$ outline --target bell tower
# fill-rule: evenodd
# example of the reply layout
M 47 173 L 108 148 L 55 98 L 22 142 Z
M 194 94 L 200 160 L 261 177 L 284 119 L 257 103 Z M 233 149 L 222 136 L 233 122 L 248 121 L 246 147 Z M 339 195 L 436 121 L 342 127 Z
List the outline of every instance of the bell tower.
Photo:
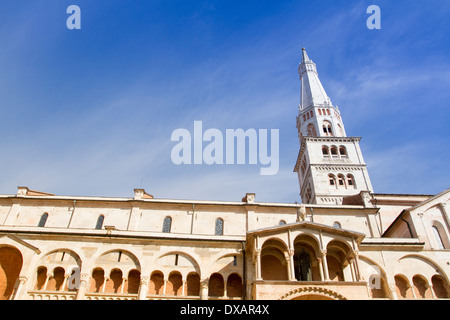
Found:
M 301 93 L 297 126 L 300 149 L 294 170 L 298 175 L 302 203 L 309 204 L 342 204 L 344 197 L 355 195 L 363 191 L 373 192 L 373 190 L 359 144 L 360 137 L 347 137 L 343 121 L 338 107 L 333 105 L 324 88 L 319 78 L 316 65 L 308 56 L 304 47 L 302 53 L 302 60 L 298 69 L 301 85 Z

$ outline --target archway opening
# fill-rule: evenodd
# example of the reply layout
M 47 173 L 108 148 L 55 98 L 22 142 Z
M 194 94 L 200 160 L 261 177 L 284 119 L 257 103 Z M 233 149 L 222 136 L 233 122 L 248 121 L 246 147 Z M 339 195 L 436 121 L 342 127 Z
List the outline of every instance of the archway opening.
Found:
M 19 250 L 13 247 L 6 246 L 0 248 L 0 300 L 9 300 L 13 294 L 15 285 L 21 271 L 23 263 L 23 259 L 21 254 Z

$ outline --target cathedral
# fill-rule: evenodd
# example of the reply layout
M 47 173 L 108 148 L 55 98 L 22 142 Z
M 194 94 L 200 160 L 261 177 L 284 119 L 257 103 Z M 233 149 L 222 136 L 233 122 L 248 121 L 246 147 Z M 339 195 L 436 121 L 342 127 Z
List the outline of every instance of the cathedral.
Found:
M 250 193 L 235 201 L 207 201 L 160 199 L 141 189 L 134 189 L 134 198 L 69 196 L 61 196 L 19 186 L 16 194 L 0 195 L 0 300 L 297 300 L 450 299 L 450 188 L 436 195 L 386 194 L 374 192 L 360 146 L 360 137 L 347 137 L 340 110 L 331 102 L 319 78 L 316 65 L 302 48 L 302 60 L 298 68 L 301 88 L 301 99 L 296 121 L 299 141 L 299 153 L 293 169 L 298 176 L 301 204 L 258 202 L 257 195 Z

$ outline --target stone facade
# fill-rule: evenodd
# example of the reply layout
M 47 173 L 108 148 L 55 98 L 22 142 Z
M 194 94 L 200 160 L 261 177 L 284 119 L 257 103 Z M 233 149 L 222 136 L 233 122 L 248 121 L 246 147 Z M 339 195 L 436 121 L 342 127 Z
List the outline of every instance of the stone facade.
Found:
M 450 201 L 450 189 L 436 196 L 378 195 L 360 193 L 358 204 L 340 205 L 258 203 L 251 194 L 238 202 L 188 201 L 146 198 L 122 198 L 69 197 L 37 194 L 20 188 L 17 195 L 0 196 L 0 293 L 4 299 L 285 299 L 358 299 L 449 298 L 450 257 L 449 224 L 447 206 Z M 169 227 L 166 217 L 172 218 Z M 387 215 L 396 211 L 399 215 Z M 385 208 L 387 216 L 382 216 Z

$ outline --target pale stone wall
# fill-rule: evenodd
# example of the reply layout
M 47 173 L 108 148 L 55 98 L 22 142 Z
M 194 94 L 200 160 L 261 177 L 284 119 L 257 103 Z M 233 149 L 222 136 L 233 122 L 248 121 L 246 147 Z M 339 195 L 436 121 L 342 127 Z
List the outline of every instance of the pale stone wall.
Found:
M 250 193 L 240 202 L 189 201 L 153 199 L 68 197 L 48 195 L 31 196 L 26 194 L 0 197 L 0 247 L 6 247 L 22 256 L 23 264 L 13 299 L 39 298 L 95 299 L 112 297 L 126 299 L 174 298 L 187 297 L 187 292 L 196 292 L 192 299 L 207 299 L 209 289 L 216 299 L 240 298 L 235 296 L 236 292 L 246 292 L 248 298 L 287 299 L 322 297 L 336 299 L 397 298 L 443 298 L 448 290 L 450 252 L 448 214 L 449 190 L 433 197 L 409 197 L 377 196 L 384 207 L 376 205 L 373 198 L 361 198 L 361 205 L 309 205 L 258 203 Z M 305 282 L 296 280 L 295 258 L 302 248 L 306 249 L 311 259 L 314 281 Z M 81 268 L 84 290 L 69 291 L 66 283 L 75 267 Z M 101 269 L 106 279 L 101 292 L 91 292 L 97 267 Z M 408 237 L 406 225 L 402 220 L 393 218 L 398 208 L 405 208 L 405 218 L 413 229 L 415 238 Z M 286 279 L 280 282 L 263 279 L 264 274 L 280 272 L 280 268 Z M 387 228 L 384 224 L 384 211 L 395 222 L 389 230 L 387 239 L 380 236 Z M 152 277 L 156 271 L 162 275 L 160 291 L 156 293 Z M 162 233 L 164 217 L 173 218 L 170 233 Z M 215 225 L 217 218 L 224 221 L 223 235 L 215 235 Z M 375 274 L 380 276 L 380 289 L 372 290 L 369 286 Z M 63 287 L 55 292 L 36 288 L 39 281 L 45 280 L 47 288 Z M 438 227 L 444 249 L 439 247 L 432 227 Z M 43 213 L 49 213 L 45 228 L 37 225 Z M 115 292 L 113 281 L 118 269 L 122 279 Z M 95 230 L 99 215 L 105 216 L 101 230 Z M 272 261 L 278 263 L 269 269 L 261 261 Z M 7 280 L 5 275 L 0 275 L 0 282 Z M 407 203 L 417 203 L 407 208 Z M 336 221 L 341 227 L 333 226 Z

